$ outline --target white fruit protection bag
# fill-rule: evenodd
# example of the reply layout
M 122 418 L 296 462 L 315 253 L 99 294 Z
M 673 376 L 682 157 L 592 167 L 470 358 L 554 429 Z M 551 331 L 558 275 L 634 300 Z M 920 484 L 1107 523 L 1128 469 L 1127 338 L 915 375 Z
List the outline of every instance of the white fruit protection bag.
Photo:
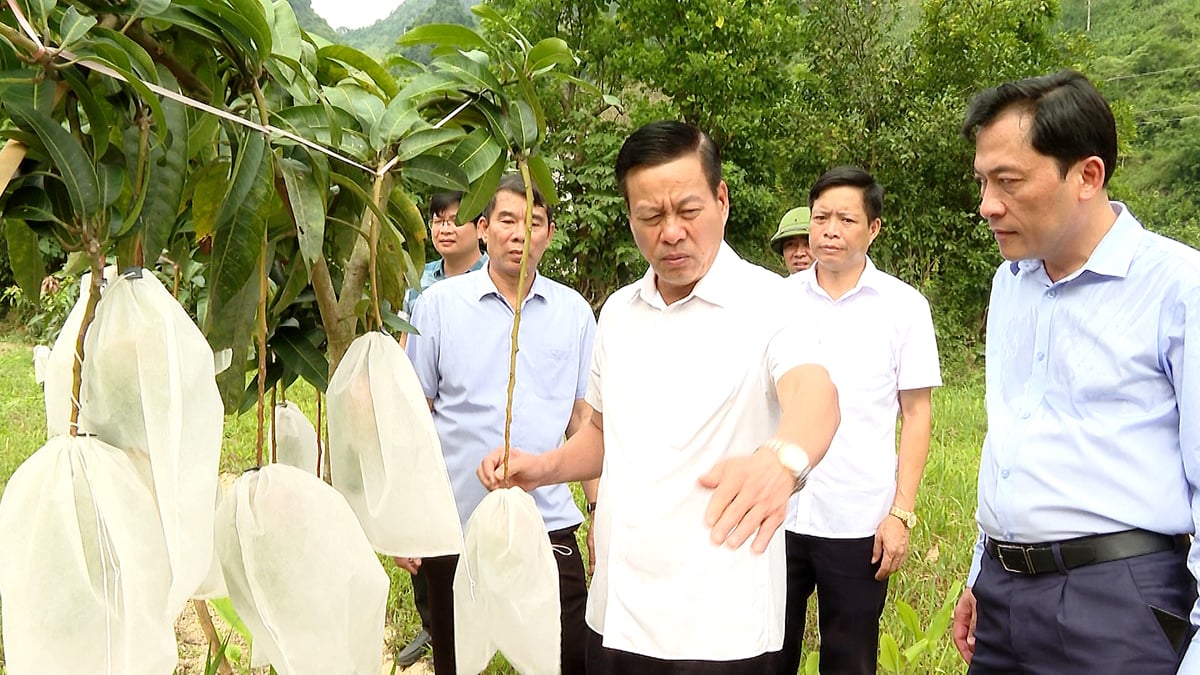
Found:
M 7 484 L 0 506 L 0 600 L 3 606 L 5 665 L 11 675 L 169 675 L 175 668 L 178 656 L 173 626 L 177 609 L 166 604 L 172 576 L 150 481 L 150 470 L 144 455 L 119 450 L 93 437 L 55 437 L 20 466 Z
M 346 497 L 376 551 L 387 555 L 423 557 L 457 554 L 462 550 L 462 532 L 445 463 L 426 399 L 409 359 L 394 338 L 376 331 L 359 336 L 351 344 L 330 381 L 327 391 L 331 484 Z
M 276 461 L 320 476 L 319 455 L 317 433 L 313 425 L 294 402 L 287 401 L 275 406 L 273 415 Z
M 121 275 L 106 286 L 85 340 L 80 419 L 80 429 L 125 450 L 143 453 L 149 458 L 154 490 L 173 577 L 168 603 L 177 613 L 205 579 L 212 559 L 213 523 L 224 412 L 215 379 L 213 354 L 207 341 L 185 311 L 151 272 L 139 270 Z
M 543 519 L 532 497 L 520 488 L 507 488 L 490 492 L 471 515 L 466 528 L 465 551 L 459 560 L 453 585 L 456 658 L 458 673 L 479 673 L 485 669 L 498 649 L 518 672 L 533 675 L 558 673 L 560 668 L 561 625 L 558 568 Z
M 74 358 L 77 339 L 91 292 L 91 272 L 82 274 L 78 300 L 69 313 L 52 348 L 45 367 L 44 392 L 47 420 L 48 438 L 69 434 L 69 420 L 71 408 L 70 394 L 72 389 Z M 110 265 L 104 269 L 105 285 L 116 278 L 116 266 Z
M 216 518 L 216 547 L 232 604 L 252 634 L 253 666 L 271 664 L 280 675 L 323 673 L 377 675 L 381 671 L 384 622 L 389 580 L 344 498 L 312 473 L 277 463 L 241 475 L 223 500 Z

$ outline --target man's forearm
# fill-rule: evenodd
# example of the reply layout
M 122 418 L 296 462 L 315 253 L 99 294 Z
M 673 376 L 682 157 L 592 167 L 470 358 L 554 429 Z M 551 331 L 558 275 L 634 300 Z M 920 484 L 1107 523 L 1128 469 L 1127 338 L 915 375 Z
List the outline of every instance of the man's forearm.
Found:
M 900 508 L 909 511 L 914 510 L 917 494 L 927 460 L 931 434 L 931 389 L 900 391 L 901 413 L 901 424 L 898 455 L 897 486 L 894 504 Z
M 806 364 L 793 369 L 784 374 L 776 387 L 781 409 L 781 419 L 774 437 L 797 445 L 805 450 L 812 465 L 816 465 L 827 451 L 840 422 L 840 411 L 837 392 L 825 368 L 812 364 Z
M 600 476 L 603 460 L 603 433 L 600 413 L 593 413 L 589 420 L 559 448 L 543 456 L 546 463 L 546 472 L 544 484 L 554 484 L 578 481 L 592 481 Z M 594 490 L 589 499 L 594 500 L 595 495 Z

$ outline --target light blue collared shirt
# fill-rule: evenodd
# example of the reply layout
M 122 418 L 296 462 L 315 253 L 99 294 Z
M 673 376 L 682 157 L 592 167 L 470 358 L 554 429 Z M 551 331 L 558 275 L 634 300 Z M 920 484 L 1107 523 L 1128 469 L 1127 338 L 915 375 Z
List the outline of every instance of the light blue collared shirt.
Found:
M 411 316 L 413 306 L 418 296 L 434 284 L 447 278 L 444 266 L 444 259 L 439 259 L 426 264 L 423 269 L 419 289 L 413 288 L 408 289 L 405 297 L 403 309 L 405 317 Z M 488 261 L 488 254 L 484 253 L 466 272 L 481 270 Z
M 1005 541 L 1033 543 L 1139 528 L 1169 535 L 1194 532 L 1194 518 L 1200 519 L 1200 278 L 1200 252 L 1144 229 L 1122 203 L 1111 203 L 1118 217 L 1081 270 L 1053 283 L 1038 259 L 1003 263 L 994 277 L 987 324 L 986 376 L 988 432 L 983 446 L 979 477 L 977 520 L 983 535 Z M 1200 549 L 1194 542 L 1187 561 L 1194 576 L 1200 577 Z M 983 537 L 976 547 L 968 586 L 978 575 Z M 1199 606 L 1192 611 L 1192 625 L 1200 624 Z
M 420 332 L 409 336 L 406 349 L 426 396 L 433 401 L 433 419 L 440 439 L 463 527 L 487 492 L 474 473 L 485 455 L 503 444 L 513 310 L 495 286 L 486 268 L 437 283 L 422 294 L 411 321 Z M 575 402 L 586 394 L 596 322 L 589 304 L 576 291 L 537 274 L 522 309 L 510 445 L 528 453 L 542 453 L 560 446 Z M 583 519 L 566 484 L 538 488 L 532 492 L 549 532 L 579 524 Z

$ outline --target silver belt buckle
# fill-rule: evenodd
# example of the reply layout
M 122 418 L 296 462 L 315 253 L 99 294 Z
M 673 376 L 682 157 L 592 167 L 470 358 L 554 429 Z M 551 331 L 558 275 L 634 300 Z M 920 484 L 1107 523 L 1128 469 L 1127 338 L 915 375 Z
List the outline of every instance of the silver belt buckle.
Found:
M 1007 572 L 1026 575 L 1032 575 L 1034 572 L 1034 567 L 1029 555 L 1029 549 L 1025 547 L 1008 545 L 996 543 L 996 547 L 997 557 L 1001 563 L 1003 569 Z M 1018 554 L 1025 564 L 1025 568 L 1021 569 L 1011 566 L 1006 554 L 1014 554 Z

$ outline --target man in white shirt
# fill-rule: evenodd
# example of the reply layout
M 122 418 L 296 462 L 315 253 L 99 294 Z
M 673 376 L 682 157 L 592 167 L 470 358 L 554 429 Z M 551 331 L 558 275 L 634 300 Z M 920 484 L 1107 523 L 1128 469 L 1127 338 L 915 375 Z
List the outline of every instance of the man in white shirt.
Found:
M 876 672 L 879 623 L 886 595 L 888 576 L 899 568 L 907 555 L 911 528 L 916 524 L 915 499 L 926 461 L 931 431 L 931 389 L 941 384 L 934 330 L 928 303 L 915 288 L 875 268 L 866 252 L 880 230 L 883 188 L 867 171 L 852 167 L 837 167 L 824 173 L 810 190 L 811 242 L 817 260 L 812 268 L 788 278 L 794 292 L 786 308 L 810 319 L 823 339 L 824 361 L 839 392 L 842 422 L 821 465 L 811 473 L 807 488 L 792 498 L 786 529 L 788 588 L 785 639 L 780 673 L 794 675 L 799 667 L 808 599 L 815 589 L 818 597 L 821 672 L 844 675 Z M 898 456 L 896 448 L 897 415 L 901 420 Z
M 593 410 L 589 423 L 558 450 L 535 456 L 513 451 L 507 481 L 525 488 L 602 476 L 595 519 L 597 563 L 589 598 L 588 673 L 761 673 L 774 671 L 783 637 L 784 553 L 780 530 L 789 497 L 824 453 L 838 423 L 837 395 L 825 369 L 815 363 L 815 336 L 788 326 L 788 313 L 780 312 L 786 290 L 783 279 L 738 257 L 722 239 L 729 211 L 728 188 L 721 178 L 719 150 L 703 131 L 674 121 L 643 126 L 626 140 L 617 158 L 616 181 L 627 202 L 633 238 L 651 266 L 643 279 L 612 294 L 602 310 L 593 356 L 587 400 Z M 499 450 L 480 464 L 479 478 L 491 489 L 505 484 Z

